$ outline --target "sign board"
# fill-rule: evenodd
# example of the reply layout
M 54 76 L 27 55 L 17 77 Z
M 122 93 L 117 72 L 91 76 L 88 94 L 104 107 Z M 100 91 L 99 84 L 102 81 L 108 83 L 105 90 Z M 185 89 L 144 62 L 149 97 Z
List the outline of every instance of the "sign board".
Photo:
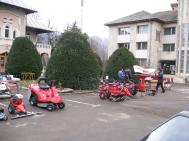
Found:
M 156 70 L 155 69 L 149 68 L 147 69 L 137 65 L 134 65 L 133 68 L 135 73 L 149 74 L 151 74 L 155 73 Z

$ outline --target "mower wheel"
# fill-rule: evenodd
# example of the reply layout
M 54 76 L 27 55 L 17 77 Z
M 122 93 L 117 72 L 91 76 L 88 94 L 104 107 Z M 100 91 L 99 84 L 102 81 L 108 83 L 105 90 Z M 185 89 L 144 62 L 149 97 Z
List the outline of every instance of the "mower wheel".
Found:
M 131 93 L 133 96 L 137 94 L 137 90 L 135 88 Z
M 64 109 L 65 105 L 64 103 L 59 103 L 61 104 L 58 104 L 59 109 Z
M 15 114 L 15 110 L 16 110 L 13 106 L 9 105 L 8 108 L 8 112 L 11 114 Z
M 100 99 L 105 99 L 106 98 L 105 93 L 100 93 L 99 95 Z
M 31 96 L 29 101 L 32 106 L 37 106 L 37 97 L 36 96 L 32 96 L 32 98 Z
M 47 110 L 49 111 L 53 111 L 54 109 L 54 105 L 50 104 L 48 105 L 47 106 Z

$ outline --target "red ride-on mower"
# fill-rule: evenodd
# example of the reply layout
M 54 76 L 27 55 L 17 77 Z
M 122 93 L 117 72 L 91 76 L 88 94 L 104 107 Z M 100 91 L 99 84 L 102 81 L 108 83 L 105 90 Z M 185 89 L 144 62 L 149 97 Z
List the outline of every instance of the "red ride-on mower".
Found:
M 37 113 L 31 112 L 27 112 L 25 108 L 25 106 L 23 100 L 23 95 L 19 94 L 16 94 L 12 96 L 10 100 L 10 102 L 8 108 L 8 112 L 11 114 L 16 115 L 10 118 L 13 119 L 15 119 L 24 117 L 31 116 L 38 114 L 40 114 L 39 112 Z
M 55 86 L 53 86 L 53 81 L 47 80 L 49 79 L 43 78 L 42 77 L 38 79 L 38 83 L 34 84 L 31 84 L 29 87 L 30 93 L 29 97 L 29 101 L 31 105 L 40 107 L 45 108 L 49 111 L 52 111 L 56 109 L 56 108 L 63 109 L 65 106 L 65 104 L 62 98 L 63 97 L 60 97 Z

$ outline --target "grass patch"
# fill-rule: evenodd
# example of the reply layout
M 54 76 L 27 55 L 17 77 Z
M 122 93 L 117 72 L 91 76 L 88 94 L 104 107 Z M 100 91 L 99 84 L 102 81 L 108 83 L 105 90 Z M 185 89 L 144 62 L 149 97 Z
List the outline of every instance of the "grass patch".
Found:
M 21 80 L 20 82 L 20 86 L 23 87 L 27 87 L 27 89 L 29 85 L 33 83 L 36 83 L 36 80 Z

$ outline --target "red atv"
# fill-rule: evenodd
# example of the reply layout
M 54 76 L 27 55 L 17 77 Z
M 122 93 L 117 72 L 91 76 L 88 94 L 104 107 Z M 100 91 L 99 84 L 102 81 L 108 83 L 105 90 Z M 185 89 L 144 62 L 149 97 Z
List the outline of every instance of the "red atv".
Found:
M 132 95 L 129 91 L 127 87 L 125 87 L 125 85 L 123 83 L 117 82 L 110 83 L 106 82 L 102 82 L 99 86 L 99 97 L 102 99 L 108 99 L 115 102 L 122 101 L 126 98 L 124 97 L 132 97 Z
M 40 107 L 45 108 L 49 111 L 52 111 L 57 108 L 62 109 L 65 107 L 64 101 L 63 101 L 62 97 L 60 97 L 55 86 L 53 86 L 53 81 L 49 80 L 45 78 L 39 78 L 38 83 L 34 84 L 31 84 L 29 87 L 30 93 L 29 97 L 29 101 L 31 105 Z

